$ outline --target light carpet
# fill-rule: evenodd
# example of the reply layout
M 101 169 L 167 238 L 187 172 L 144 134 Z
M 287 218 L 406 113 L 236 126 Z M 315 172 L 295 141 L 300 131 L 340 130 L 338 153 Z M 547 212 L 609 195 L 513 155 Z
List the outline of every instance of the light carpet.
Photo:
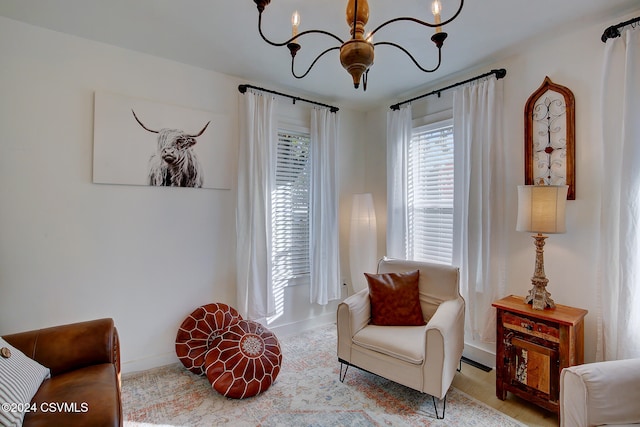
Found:
M 336 354 L 336 326 L 332 324 L 295 335 L 279 338 L 283 354 L 282 369 L 274 384 L 262 394 L 242 400 L 227 399 L 212 389 L 206 377 L 200 377 L 188 371 L 179 363 L 123 376 L 122 393 L 125 427 L 187 426 L 191 427 L 227 425 L 232 426 L 443 426 L 519 427 L 524 425 L 452 387 L 447 394 L 445 420 L 436 419 L 432 397 L 355 368 L 349 368 L 344 384 L 339 381 L 339 364 Z

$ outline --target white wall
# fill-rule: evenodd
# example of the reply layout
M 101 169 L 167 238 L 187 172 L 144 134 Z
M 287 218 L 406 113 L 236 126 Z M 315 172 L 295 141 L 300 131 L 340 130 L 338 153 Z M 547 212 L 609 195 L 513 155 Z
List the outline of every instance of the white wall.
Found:
M 530 278 L 534 271 L 535 250 L 530 234 L 514 231 L 517 212 L 517 185 L 524 183 L 524 107 L 528 98 L 542 83 L 546 75 L 555 83 L 566 86 L 574 92 L 576 104 L 576 200 L 567 202 L 567 233 L 548 237 L 545 247 L 545 272 L 550 281 L 547 287 L 556 303 L 583 308 L 590 311 L 585 320 L 585 361 L 594 361 L 596 346 L 596 271 L 597 257 L 596 238 L 598 229 L 599 196 L 607 187 L 607 178 L 600 175 L 598 159 L 600 147 L 599 102 L 601 71 L 604 46 L 600 39 L 603 29 L 639 14 L 625 16 L 612 17 L 603 22 L 563 34 L 554 34 L 520 47 L 502 60 L 489 63 L 475 70 L 470 70 L 436 86 L 413 92 L 404 97 L 390 101 L 388 105 L 455 82 L 464 80 L 495 68 L 507 68 L 507 75 L 504 81 L 505 119 L 504 130 L 507 163 L 507 221 L 508 227 L 507 294 L 526 295 L 531 286 Z M 384 200 L 386 194 L 385 167 L 385 138 L 387 105 L 366 114 L 368 170 L 380 171 L 379 175 L 368 174 L 366 191 L 372 191 L 376 200 Z M 441 98 L 431 96 L 413 104 L 414 118 L 451 108 L 452 91 L 446 91 Z M 377 210 L 380 255 L 384 255 L 386 218 L 385 205 L 381 204 Z M 474 343 L 494 352 L 494 345 Z
M 174 342 L 178 326 L 193 309 L 210 301 L 235 305 L 235 179 L 232 190 L 156 188 L 141 186 L 96 185 L 92 183 L 93 92 L 101 90 L 227 115 L 232 126 L 233 168 L 235 176 L 237 148 L 238 83 L 246 83 L 233 77 L 43 29 L 0 17 L 0 127 L 2 134 L 0 146 L 0 335 L 100 317 L 113 317 L 121 335 L 123 371 L 132 371 L 175 361 Z M 356 157 L 362 143 L 356 134 L 365 114 L 342 109 L 341 202 L 364 185 L 364 162 Z M 335 306 L 311 307 L 303 289 L 292 289 L 288 303 L 297 310 L 287 323 L 307 324 L 316 316 L 335 313 Z M 341 236 L 348 235 L 342 225 Z

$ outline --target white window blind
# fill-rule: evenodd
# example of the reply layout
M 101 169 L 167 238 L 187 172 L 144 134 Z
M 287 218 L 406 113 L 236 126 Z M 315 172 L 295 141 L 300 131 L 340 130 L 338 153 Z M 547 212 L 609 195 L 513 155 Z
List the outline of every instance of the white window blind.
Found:
M 446 264 L 452 264 L 454 169 L 453 146 L 453 120 L 446 120 L 414 129 L 409 149 L 408 170 L 408 227 L 407 250 L 408 257 L 415 260 L 428 261 Z
M 309 263 L 309 230 L 310 152 L 310 137 L 308 133 L 301 133 L 289 131 L 279 130 L 278 137 L 276 176 L 276 189 L 272 195 L 272 257 L 274 281 L 284 284 L 295 284 L 308 279 L 310 270 Z

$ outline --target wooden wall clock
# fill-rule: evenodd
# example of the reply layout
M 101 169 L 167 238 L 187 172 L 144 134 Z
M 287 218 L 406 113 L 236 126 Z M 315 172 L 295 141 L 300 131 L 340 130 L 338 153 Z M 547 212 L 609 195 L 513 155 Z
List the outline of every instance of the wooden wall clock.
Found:
M 575 200 L 575 101 L 573 93 L 566 87 L 555 84 L 546 76 L 544 82 L 528 99 L 524 110 L 525 126 L 525 185 L 569 185 L 567 200 Z

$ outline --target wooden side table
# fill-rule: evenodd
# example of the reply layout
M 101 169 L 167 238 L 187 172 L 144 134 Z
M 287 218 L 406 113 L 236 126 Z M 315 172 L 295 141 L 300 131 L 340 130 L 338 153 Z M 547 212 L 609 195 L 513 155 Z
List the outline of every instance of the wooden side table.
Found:
M 566 367 L 584 363 L 584 317 L 589 311 L 557 304 L 554 309 L 534 310 L 530 305 L 525 303 L 523 297 L 511 295 L 493 303 L 497 310 L 496 382 L 496 396 L 505 401 L 508 391 L 516 395 L 555 413 L 559 413 L 559 380 L 561 370 Z

